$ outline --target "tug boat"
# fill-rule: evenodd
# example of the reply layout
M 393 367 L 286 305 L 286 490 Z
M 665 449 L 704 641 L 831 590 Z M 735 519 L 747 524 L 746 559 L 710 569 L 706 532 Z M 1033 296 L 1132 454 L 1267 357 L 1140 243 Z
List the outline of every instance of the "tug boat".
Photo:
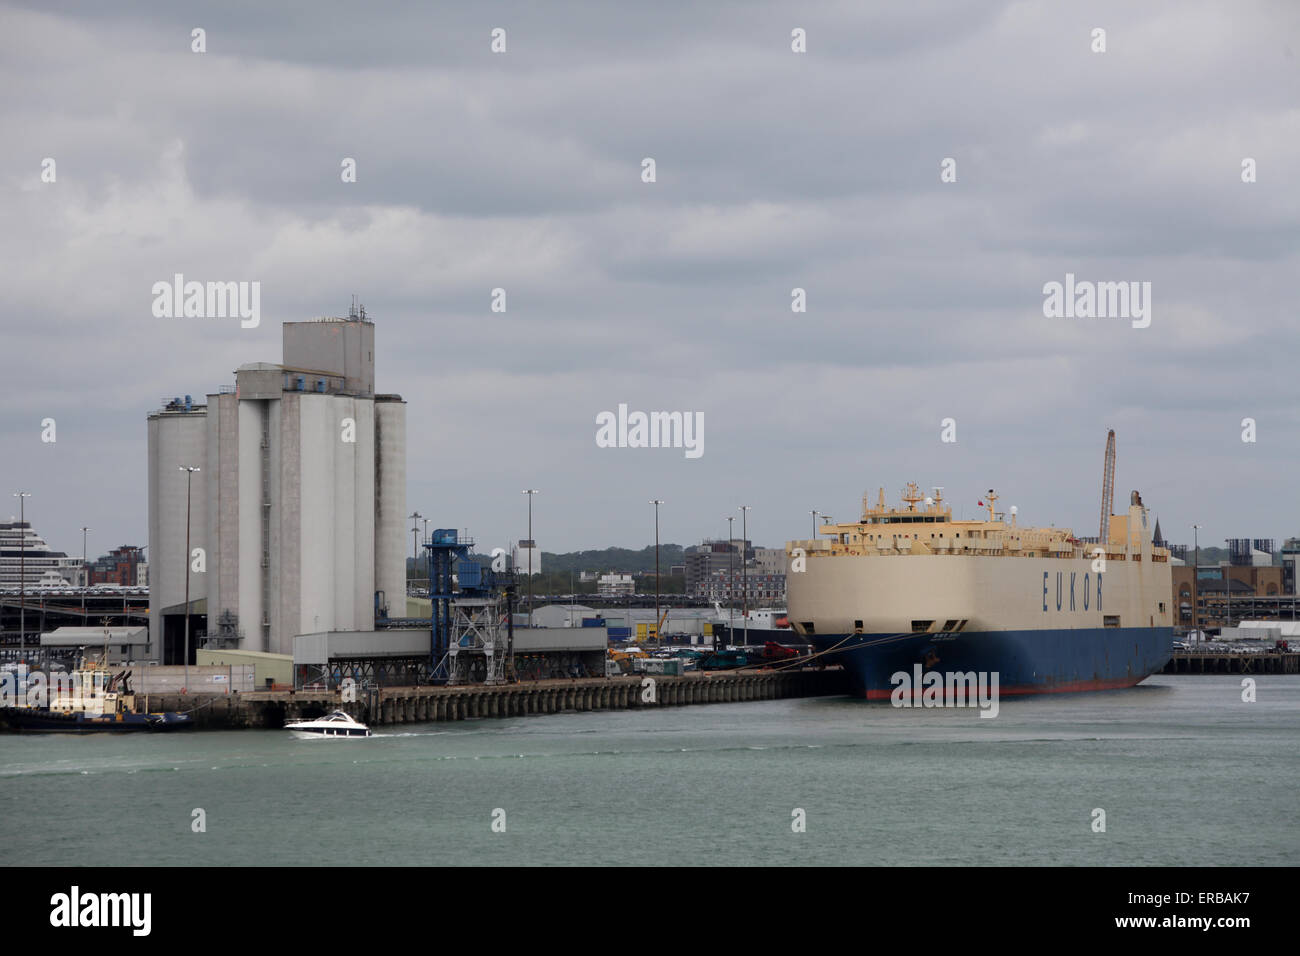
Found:
M 371 732 L 366 725 L 356 720 L 345 712 L 337 710 L 324 717 L 293 721 L 285 724 L 285 729 L 291 732 L 297 739 L 309 739 L 325 737 L 370 737 Z
M 35 696 L 48 695 L 48 706 L 32 706 L 21 703 L 0 708 L 0 723 L 7 729 L 19 732 L 56 732 L 69 733 L 147 731 L 161 731 L 193 727 L 193 721 L 189 714 L 174 712 L 149 712 L 136 709 L 136 697 L 129 689 L 130 671 L 111 675 L 103 662 L 83 662 L 82 666 L 68 674 L 46 675 L 42 672 L 33 673 L 33 686 L 37 680 L 47 686 L 39 690 L 27 688 Z M 6 696 L 13 699 L 26 698 L 28 693 L 17 694 L 19 674 L 7 671 L 4 677 Z M 10 681 L 13 685 L 13 693 L 8 693 Z

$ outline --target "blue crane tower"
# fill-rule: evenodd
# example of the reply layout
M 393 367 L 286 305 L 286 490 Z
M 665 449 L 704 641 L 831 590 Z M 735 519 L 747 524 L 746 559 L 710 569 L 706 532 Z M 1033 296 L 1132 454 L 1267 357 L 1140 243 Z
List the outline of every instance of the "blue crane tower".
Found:
M 468 558 L 474 543 L 472 538 L 460 535 L 456 529 L 436 529 L 424 546 L 429 554 L 431 611 L 431 678 L 434 683 L 457 684 L 479 682 L 491 684 L 504 683 L 513 679 L 513 608 L 516 584 L 511 570 L 496 571 Z

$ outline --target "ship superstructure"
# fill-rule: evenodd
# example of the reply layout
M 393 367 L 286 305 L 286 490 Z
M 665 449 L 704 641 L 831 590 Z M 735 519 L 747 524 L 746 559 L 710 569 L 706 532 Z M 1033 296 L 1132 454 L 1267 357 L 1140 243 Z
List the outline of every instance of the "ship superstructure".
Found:
M 1105 542 L 1078 540 L 1068 528 L 1020 526 L 1014 507 L 1009 518 L 996 510 L 997 494 L 991 489 L 981 500 L 988 517 L 956 521 L 939 488 L 929 497 L 909 482 L 898 507 L 887 506 L 882 488 L 874 506 L 865 495 L 859 520 L 820 526 L 817 539 L 787 543 L 789 617 L 794 630 L 821 651 L 831 650 L 852 676 L 855 691 L 872 699 L 891 695 L 891 676 L 919 664 L 928 669 L 999 672 L 1001 694 L 1103 689 L 1133 685 L 1162 668 L 1170 656 L 1172 637 L 1171 580 L 1168 550 L 1153 545 L 1149 513 L 1135 490 L 1126 514 L 1110 515 Z

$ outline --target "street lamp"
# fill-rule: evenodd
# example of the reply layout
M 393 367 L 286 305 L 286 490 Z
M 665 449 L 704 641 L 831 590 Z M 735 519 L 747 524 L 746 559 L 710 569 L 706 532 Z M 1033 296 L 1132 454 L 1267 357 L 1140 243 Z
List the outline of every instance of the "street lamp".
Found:
M 409 595 L 413 593 L 418 594 L 418 591 L 413 589 L 412 580 L 418 581 L 418 561 L 420 520 L 424 517 L 417 511 L 408 517 L 413 520 L 413 552 L 411 574 L 407 578 L 406 593 Z
M 748 601 L 747 578 L 747 512 L 753 506 L 743 505 L 738 509 L 742 511 L 742 558 L 742 588 L 744 635 L 744 646 L 748 647 Z
M 413 512 L 408 518 L 412 519 L 414 523 L 412 528 L 413 538 L 413 570 L 418 570 L 418 559 L 419 531 L 420 529 L 419 522 L 422 517 L 418 512 Z
M 526 489 L 520 492 L 528 496 L 528 626 L 531 630 L 533 623 L 533 589 L 532 566 L 532 556 L 534 548 L 534 543 L 532 535 L 532 499 L 535 494 L 539 493 L 539 489 Z
M 816 529 L 816 520 L 819 513 L 817 510 L 813 510 L 809 513 L 812 515 L 812 526 L 813 532 L 812 536 L 814 540 L 817 534 Z
M 1198 540 L 1199 524 L 1193 524 L 1195 551 L 1193 573 L 1193 631 L 1196 635 L 1195 641 L 1199 647 L 1200 641 L 1200 634 L 1198 625 L 1199 609 L 1199 545 Z
M 84 526 L 80 529 L 83 533 L 83 561 L 82 572 L 83 576 L 82 589 L 82 600 L 83 626 L 85 622 L 86 610 L 86 592 L 89 586 L 89 571 L 87 567 L 87 534 L 90 529 Z
M 187 693 L 188 685 L 189 625 L 190 611 L 189 593 L 190 579 L 190 566 L 191 544 L 190 536 L 191 508 L 191 489 L 193 473 L 201 471 L 200 467 L 190 466 L 179 466 L 178 470 L 187 472 L 187 505 L 186 528 L 186 555 L 183 566 L 185 582 L 184 643 L 184 685 L 181 693 Z
M 660 587 L 659 577 L 660 573 L 659 554 L 659 506 L 665 503 L 663 500 L 655 499 L 649 502 L 655 507 L 655 545 L 656 573 L 655 616 L 655 640 L 662 644 L 659 631 L 660 625 Z
M 1229 562 L 1223 569 L 1223 576 L 1225 589 L 1226 607 L 1226 614 L 1224 626 L 1231 627 L 1232 623 L 1231 584 L 1232 576 L 1231 572 L 1232 568 L 1231 551 L 1230 553 Z M 1229 544 L 1231 549 L 1231 541 L 1225 538 L 1225 543 Z
M 426 551 L 426 581 L 427 589 L 431 593 L 431 551 Z M 427 543 L 430 540 L 428 534 L 428 524 L 430 519 L 426 517 L 421 518 L 423 526 L 423 541 Z M 418 569 L 418 554 L 415 561 Z
M 734 516 L 728 515 L 726 519 L 729 527 L 728 534 L 728 567 L 727 596 L 728 600 L 729 622 L 728 638 L 734 644 Z
M 12 495 L 20 498 L 20 524 L 19 528 L 20 538 L 20 663 L 25 662 L 25 543 L 26 537 L 25 514 L 25 498 L 31 497 L 31 493 L 20 491 Z

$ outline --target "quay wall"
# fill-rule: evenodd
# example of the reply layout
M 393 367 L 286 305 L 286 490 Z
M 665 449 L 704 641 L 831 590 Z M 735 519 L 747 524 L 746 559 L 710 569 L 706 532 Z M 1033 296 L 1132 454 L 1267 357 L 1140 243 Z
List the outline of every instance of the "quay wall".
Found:
M 395 724 L 551 714 L 567 711 L 621 710 L 848 694 L 845 672 L 838 668 L 804 670 L 715 672 L 680 676 L 644 675 L 566 680 L 547 680 L 498 685 L 424 686 L 357 689 L 354 700 L 343 701 L 339 691 L 257 691 L 213 697 L 150 695 L 148 709 L 191 712 L 197 727 L 217 729 L 246 728 L 281 728 L 286 721 L 323 715 L 341 709 L 373 728 Z M 137 705 L 142 707 L 146 701 L 138 694 Z
M 1186 651 L 1176 651 L 1163 670 L 1162 674 L 1243 674 L 1250 675 L 1273 674 L 1300 674 L 1300 652 L 1235 653 Z

